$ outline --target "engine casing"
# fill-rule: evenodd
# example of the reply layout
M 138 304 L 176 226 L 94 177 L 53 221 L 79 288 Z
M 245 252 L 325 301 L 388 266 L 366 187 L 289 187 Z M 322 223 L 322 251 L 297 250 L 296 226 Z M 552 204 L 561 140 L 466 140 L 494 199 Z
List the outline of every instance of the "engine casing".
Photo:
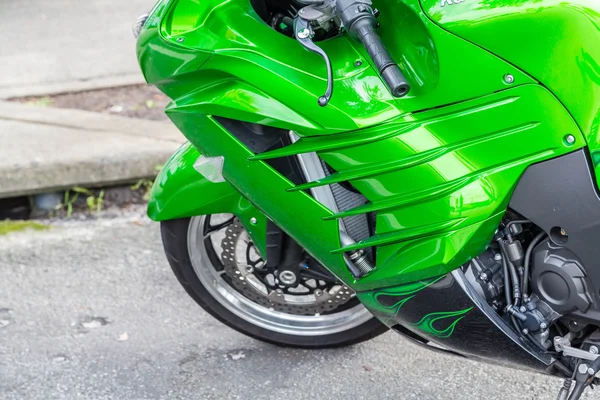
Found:
M 563 315 L 576 311 L 584 313 L 591 307 L 592 300 L 587 293 L 587 288 L 592 286 L 587 283 L 588 278 L 580 261 L 571 251 L 564 247 L 554 244 L 549 239 L 536 246 L 533 254 L 532 287 L 534 293 L 556 312 Z

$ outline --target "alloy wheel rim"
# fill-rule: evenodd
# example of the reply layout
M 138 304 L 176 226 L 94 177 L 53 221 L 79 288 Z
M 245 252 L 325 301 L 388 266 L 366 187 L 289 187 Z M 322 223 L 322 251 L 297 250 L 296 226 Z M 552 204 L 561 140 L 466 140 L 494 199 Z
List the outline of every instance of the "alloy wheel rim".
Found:
M 213 246 L 213 251 L 217 251 L 210 236 L 220 231 L 212 232 L 208 235 L 204 236 L 204 228 L 208 216 L 198 216 L 191 219 L 188 230 L 187 244 L 192 266 L 198 278 L 211 296 L 229 311 L 251 324 L 277 333 L 300 336 L 321 336 L 333 334 L 349 330 L 366 322 L 372 318 L 371 314 L 360 304 L 346 310 L 320 315 L 297 315 L 281 312 L 258 304 L 244 296 L 229 284 L 224 278 L 224 271 L 219 271 L 209 256 L 207 246 Z

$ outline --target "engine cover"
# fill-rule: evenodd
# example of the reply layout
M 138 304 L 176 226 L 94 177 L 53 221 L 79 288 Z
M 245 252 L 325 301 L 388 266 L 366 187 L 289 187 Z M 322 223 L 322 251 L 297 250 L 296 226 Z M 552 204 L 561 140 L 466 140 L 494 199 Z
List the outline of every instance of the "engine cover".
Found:
M 564 315 L 577 310 L 584 313 L 589 309 L 592 301 L 586 293 L 587 277 L 581 263 L 571 251 L 546 240 L 535 248 L 533 258 L 532 285 L 533 291 L 557 313 Z

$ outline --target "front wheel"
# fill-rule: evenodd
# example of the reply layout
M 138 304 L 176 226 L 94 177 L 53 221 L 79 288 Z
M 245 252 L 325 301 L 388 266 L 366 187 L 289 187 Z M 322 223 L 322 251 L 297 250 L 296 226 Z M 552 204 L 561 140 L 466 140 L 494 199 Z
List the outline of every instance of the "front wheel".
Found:
M 385 332 L 387 328 L 371 315 L 358 301 L 350 289 L 339 283 L 305 277 L 295 286 L 283 286 L 276 275 L 266 269 L 247 233 L 233 215 L 219 214 L 166 221 L 161 223 L 162 238 L 168 260 L 176 276 L 189 295 L 207 312 L 233 329 L 262 341 L 284 346 L 311 348 L 345 346 L 368 340 Z

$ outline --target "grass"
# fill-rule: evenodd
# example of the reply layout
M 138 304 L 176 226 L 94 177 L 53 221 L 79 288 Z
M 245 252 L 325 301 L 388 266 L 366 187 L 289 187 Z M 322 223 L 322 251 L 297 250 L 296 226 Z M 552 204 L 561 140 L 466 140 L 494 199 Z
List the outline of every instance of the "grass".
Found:
M 29 229 L 40 231 L 47 230 L 51 227 L 34 221 L 18 221 L 6 220 L 4 221 L 0 221 L 0 236 L 15 232 L 22 231 Z

